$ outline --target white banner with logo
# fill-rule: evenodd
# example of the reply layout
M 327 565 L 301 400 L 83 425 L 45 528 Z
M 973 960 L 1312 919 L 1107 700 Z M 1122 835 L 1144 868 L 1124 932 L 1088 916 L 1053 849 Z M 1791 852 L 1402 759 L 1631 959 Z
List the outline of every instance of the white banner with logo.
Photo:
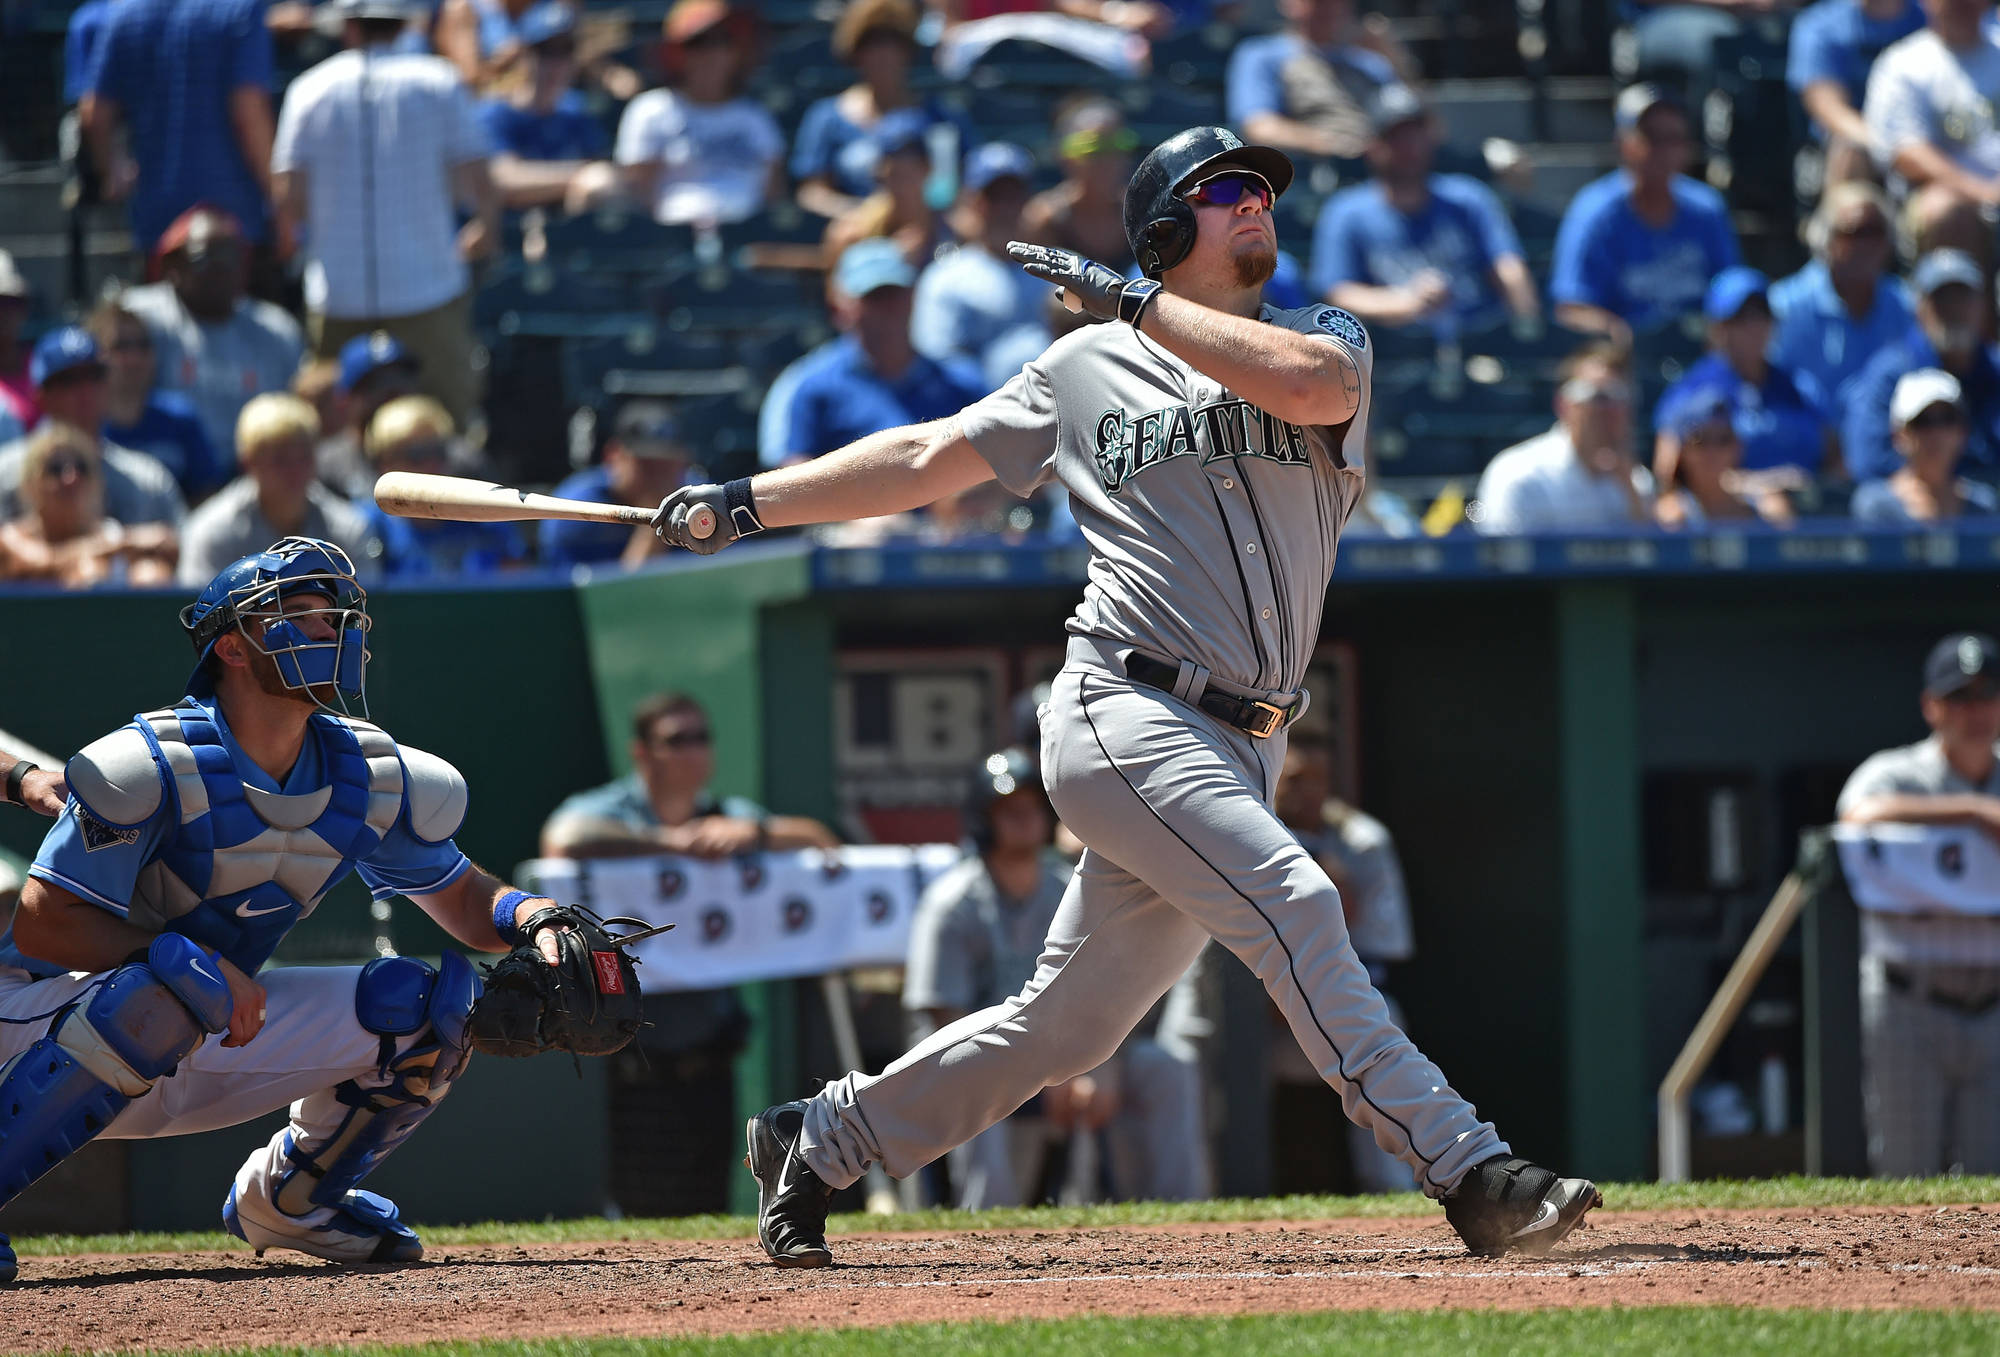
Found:
M 605 916 L 630 916 L 651 924 L 674 923 L 674 930 L 635 945 L 642 986 L 649 991 L 716 988 L 749 982 L 819 975 L 852 968 L 904 964 L 914 908 L 928 883 L 962 856 L 955 844 L 851 846 L 832 851 L 806 850 L 715 860 L 670 856 L 586 860 L 542 859 L 523 865 L 523 882 L 559 901 L 583 904 Z
M 1855 902 L 1864 909 L 1892 913 L 1951 913 L 2000 916 L 2000 846 L 1979 829 L 1956 826 L 1927 826 L 1879 823 L 1863 825 L 1838 824 L 1833 831 L 1842 867 Z

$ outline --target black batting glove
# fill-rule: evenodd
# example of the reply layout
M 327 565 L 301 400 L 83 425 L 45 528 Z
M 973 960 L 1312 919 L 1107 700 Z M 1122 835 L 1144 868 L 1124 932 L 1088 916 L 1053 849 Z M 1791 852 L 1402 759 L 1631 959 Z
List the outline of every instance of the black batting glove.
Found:
M 1063 304 L 1073 312 L 1079 311 L 1099 320 L 1117 320 L 1137 326 L 1146 306 L 1159 290 L 1159 283 L 1148 279 L 1128 280 L 1113 269 L 1070 251 L 1018 241 L 1008 243 L 1007 254 L 1031 275 L 1058 286 Z
M 747 476 L 722 485 L 704 484 L 684 487 L 669 494 L 651 522 L 656 533 L 665 543 L 704 555 L 712 555 L 736 540 L 764 529 L 755 511 Z

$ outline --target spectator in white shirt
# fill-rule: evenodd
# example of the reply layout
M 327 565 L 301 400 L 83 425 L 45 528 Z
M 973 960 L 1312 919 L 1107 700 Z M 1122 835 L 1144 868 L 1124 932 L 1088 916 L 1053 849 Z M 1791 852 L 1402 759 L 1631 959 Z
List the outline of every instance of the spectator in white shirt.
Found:
M 1652 477 L 1634 458 L 1629 358 L 1621 347 L 1596 341 L 1573 354 L 1561 367 L 1555 405 L 1558 424 L 1548 432 L 1499 453 L 1481 477 L 1471 517 L 1479 531 L 1490 536 L 1631 529 L 1651 521 Z
M 1982 211 L 2000 205 L 2000 130 L 1993 111 L 2000 98 L 2000 47 L 1988 23 L 1991 0 L 1925 0 L 1927 26 L 1885 49 L 1868 77 L 1863 113 L 1876 161 L 1908 195 L 1905 222 L 1919 254 L 1938 248 L 1960 248 L 1983 262 L 1991 260 L 1991 228 L 1982 222 Z
M 671 86 L 644 92 L 625 109 L 618 132 L 614 157 L 623 170 L 626 191 L 663 223 L 709 223 L 741 221 L 758 213 L 781 189 L 785 140 L 776 122 L 759 102 L 741 94 L 753 64 L 753 19 L 721 0 L 678 0 L 664 21 L 665 51 Z
M 161 238 L 155 256 L 163 281 L 125 290 L 119 303 L 143 321 L 154 339 L 157 383 L 162 389 L 181 392 L 191 400 L 212 445 L 226 454 L 233 444 L 237 419 L 243 405 L 257 393 L 284 390 L 301 362 L 303 342 L 298 323 L 280 307 L 246 296 L 249 250 L 232 215 L 210 206 L 197 206 L 176 219 Z
M 345 17 L 345 50 L 301 75 L 287 91 L 273 153 L 274 185 L 281 213 L 304 226 L 308 261 L 304 280 L 310 338 L 315 355 L 329 356 L 356 335 L 385 329 L 421 360 L 427 388 L 463 424 L 476 401 L 468 261 L 485 256 L 496 244 L 500 202 L 488 170 L 489 147 L 471 97 L 450 63 L 438 57 L 393 51 L 407 19 L 424 8 L 417 0 L 338 0 Z M 476 213 L 461 229 L 456 208 L 462 201 Z
M 958 360 L 979 366 L 987 389 L 996 389 L 1019 370 L 1020 364 L 1039 355 L 1053 338 L 1045 322 L 1050 290 L 1006 258 L 1006 243 L 1022 238 L 1021 221 L 1034 164 L 1027 150 L 1010 142 L 992 142 L 978 148 L 966 162 L 964 191 L 957 216 L 965 241 L 923 270 L 914 293 L 911 338 L 918 352 L 936 361 Z

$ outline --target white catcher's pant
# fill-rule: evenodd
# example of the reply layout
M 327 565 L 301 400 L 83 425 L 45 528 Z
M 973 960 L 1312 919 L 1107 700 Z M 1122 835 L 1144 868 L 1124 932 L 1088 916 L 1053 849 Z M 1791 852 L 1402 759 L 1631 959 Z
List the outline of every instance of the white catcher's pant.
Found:
M 289 967 L 266 970 L 255 977 L 267 990 L 266 1022 L 257 1036 L 244 1047 L 224 1048 L 219 1035 L 208 1037 L 177 1069 L 121 1112 L 99 1138 L 146 1139 L 208 1131 L 239 1124 L 290 1104 L 292 1132 L 299 1141 L 313 1143 L 332 1133 L 348 1111 L 330 1091 L 350 1078 L 366 1088 L 391 1082 L 378 1074 L 381 1038 L 363 1028 L 355 1015 L 355 993 L 360 967 Z M 97 974 L 77 973 L 36 981 L 20 970 L 0 967 L 0 1019 L 17 1019 L 57 1010 L 100 978 Z M 249 1155 L 237 1182 L 268 1197 L 284 1168 L 281 1132 Z M 0 1022 L 0 1066 L 48 1032 L 52 1017 L 29 1023 Z M 398 1052 L 430 1037 L 428 1027 L 397 1042 Z M 218 1211 L 225 1193 L 218 1184 Z
M 1043 772 L 1057 815 L 1088 847 L 1053 922 L 1037 973 L 1020 994 L 941 1029 L 875 1076 L 852 1072 L 809 1100 L 802 1143 L 807 1164 L 830 1185 L 845 1187 L 878 1161 L 895 1177 L 906 1176 L 1005 1117 L 1043 1087 L 1097 1067 L 1183 972 L 1212 935 L 1262 979 L 1316 1070 L 1340 1093 L 1346 1114 L 1413 1170 L 1423 1191 L 1441 1197 L 1476 1163 L 1509 1148 L 1397 1027 L 1349 943 L 1336 888 L 1270 809 L 1285 737 L 1258 742 L 1158 690 L 1130 682 L 1106 647 L 1076 638 L 1042 719 Z

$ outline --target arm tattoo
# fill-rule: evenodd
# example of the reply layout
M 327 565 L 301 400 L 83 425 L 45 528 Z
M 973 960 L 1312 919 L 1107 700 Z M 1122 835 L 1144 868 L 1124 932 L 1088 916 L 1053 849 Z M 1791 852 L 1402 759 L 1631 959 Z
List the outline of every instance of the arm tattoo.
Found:
M 1350 416 L 1358 412 L 1361 396 L 1361 378 L 1355 360 L 1346 352 L 1336 349 L 1337 369 Z

